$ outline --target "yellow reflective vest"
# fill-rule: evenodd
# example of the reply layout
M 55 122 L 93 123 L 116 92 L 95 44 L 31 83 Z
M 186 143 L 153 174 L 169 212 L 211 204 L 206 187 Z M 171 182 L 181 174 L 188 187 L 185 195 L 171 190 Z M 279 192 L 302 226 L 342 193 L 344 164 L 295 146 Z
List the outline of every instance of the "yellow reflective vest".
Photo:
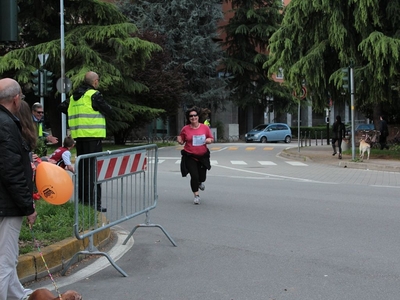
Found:
M 42 122 L 38 122 L 37 125 L 37 130 L 38 128 L 37 134 L 38 132 L 38 137 L 43 137 L 43 126 Z
M 100 112 L 93 110 L 91 96 L 97 92 L 93 89 L 89 89 L 78 101 L 75 101 L 71 95 L 70 102 L 68 108 L 68 123 L 71 133 L 72 138 L 106 138 L 106 122 L 104 116 Z

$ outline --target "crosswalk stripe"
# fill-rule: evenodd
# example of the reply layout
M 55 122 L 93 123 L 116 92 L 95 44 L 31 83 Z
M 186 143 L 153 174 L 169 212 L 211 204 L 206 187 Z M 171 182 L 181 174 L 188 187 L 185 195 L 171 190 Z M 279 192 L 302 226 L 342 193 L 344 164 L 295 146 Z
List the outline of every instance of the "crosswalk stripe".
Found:
M 272 147 L 264 147 L 263 150 L 265 150 L 269 151 L 275 149 Z
M 247 163 L 243 161 L 231 161 L 231 164 L 236 165 L 247 165 Z
M 306 166 L 308 165 L 301 162 L 293 161 L 287 161 L 285 162 L 293 166 Z
M 256 147 L 246 147 L 245 150 L 248 151 L 252 151 L 256 150 Z
M 271 161 L 258 161 L 258 163 L 260 163 L 262 165 L 268 165 L 272 166 L 273 165 L 277 165 L 277 164 Z
M 218 165 L 218 161 L 216 160 L 210 160 L 211 165 Z

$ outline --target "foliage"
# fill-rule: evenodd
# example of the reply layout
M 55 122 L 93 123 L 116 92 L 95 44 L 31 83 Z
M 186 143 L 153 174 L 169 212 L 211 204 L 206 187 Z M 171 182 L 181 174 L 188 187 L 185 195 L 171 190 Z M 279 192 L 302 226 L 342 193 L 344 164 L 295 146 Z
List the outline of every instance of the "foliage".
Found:
M 217 138 L 219 142 L 219 140 L 223 140 L 225 139 L 224 124 L 222 121 L 218 120 L 217 120 L 213 126 L 213 127 L 217 128 Z
M 53 205 L 48 203 L 43 200 L 36 201 L 36 210 L 38 214 L 35 224 L 33 226 L 33 234 L 40 247 L 44 247 L 73 236 L 74 212 L 74 204 L 70 202 L 62 205 Z M 36 250 L 38 246 L 33 239 L 32 233 L 28 226 L 24 223 L 21 229 L 20 238 L 20 254 L 24 254 Z
M 114 4 L 93 0 L 67 1 L 64 14 L 65 22 L 65 76 L 71 80 L 73 87 L 71 92 L 82 83 L 85 73 L 90 70 L 96 71 L 101 76 L 100 89 L 106 99 L 113 107 L 115 112 L 113 118 L 107 122 L 108 130 L 113 133 L 126 129 L 138 117 L 144 115 L 155 119 L 161 112 L 135 103 L 135 95 L 147 90 L 147 87 L 136 79 L 136 74 L 145 67 L 146 62 L 150 60 L 153 53 L 162 50 L 158 45 L 138 38 L 136 26 L 128 21 L 118 10 Z M 21 29 L 20 42 L 15 45 L 2 46 L 0 61 L 0 76 L 15 77 L 24 87 L 29 99 L 33 102 L 33 93 L 29 95 L 30 87 L 31 72 L 39 67 L 38 53 L 49 53 L 49 58 L 44 67 L 59 77 L 61 73 L 60 54 L 61 53 L 59 10 L 59 1 L 53 0 L 27 0 L 19 2 L 20 11 L 19 18 Z M 55 136 L 61 136 L 54 129 L 60 127 L 60 114 L 56 113 L 56 99 L 60 96 L 54 91 L 52 95 L 45 99 L 45 106 L 50 119 L 52 131 Z
M 41 137 L 39 137 L 37 141 L 36 147 L 34 151 L 33 151 L 38 157 L 42 157 L 47 155 L 52 153 L 48 153 L 47 154 L 48 150 L 45 138 Z
M 282 18 L 280 11 L 282 1 L 271 0 L 267 1 L 254 0 L 250 1 L 234 0 L 231 1 L 233 17 L 229 19 L 229 23 L 222 28 L 226 33 L 227 36 L 224 45 L 226 48 L 226 56 L 224 60 L 224 72 L 230 77 L 229 85 L 232 91 L 232 96 L 237 105 L 245 109 L 248 107 L 255 107 L 254 111 L 259 111 L 252 125 L 262 123 L 264 118 L 263 113 L 266 109 L 268 102 L 267 98 L 274 98 L 274 109 L 278 111 L 288 110 L 287 106 L 291 103 L 288 99 L 290 99 L 290 93 L 279 83 L 274 80 L 263 67 L 268 58 L 267 47 L 271 36 L 278 28 Z
M 294 90 L 299 91 L 305 82 L 312 97 L 314 110 L 321 111 L 327 106 L 327 101 L 331 96 L 334 101 L 341 103 L 348 101 L 348 95 L 342 96 L 342 68 L 354 65 L 354 82 L 357 108 L 364 111 L 371 116 L 374 108 L 374 120 L 378 119 L 383 109 L 390 113 L 389 103 L 398 101 L 399 74 L 400 62 L 399 57 L 400 49 L 399 30 L 400 20 L 398 16 L 400 9 L 400 2 L 392 0 L 387 1 L 371 0 L 349 1 L 312 0 L 308 1 L 292 0 L 285 9 L 282 25 L 272 36 L 270 40 L 270 47 L 271 55 L 269 61 L 264 65 L 271 74 L 280 68 L 284 68 L 285 82 Z
M 151 31 L 165 37 L 165 50 L 172 54 L 172 59 L 166 68 L 173 70 L 180 67 L 185 76 L 185 92 L 183 96 L 183 105 L 185 109 L 194 105 L 212 108 L 222 105 L 222 100 L 227 97 L 225 90 L 225 80 L 217 76 L 216 71 L 222 57 L 222 50 L 216 42 L 218 38 L 217 23 L 222 17 L 220 0 L 176 0 L 172 1 L 152 0 L 145 1 L 141 0 L 132 3 L 128 0 L 119 0 L 118 2 L 122 10 L 138 27 L 142 32 Z
M 149 88 L 144 92 L 135 94 L 135 104 L 153 108 L 157 115 L 165 121 L 175 116 L 181 103 L 184 83 L 184 76 L 179 67 L 167 69 L 164 67 L 171 61 L 171 57 L 167 50 L 154 53 L 151 60 L 146 65 L 144 69 L 138 71 L 135 77 L 138 81 L 146 85 Z M 149 124 L 156 116 L 152 114 L 141 114 L 129 123 L 129 127 L 124 130 L 120 130 L 115 136 L 115 142 L 118 144 L 124 144 L 133 131 L 141 129 L 144 124 Z M 139 36 L 164 48 L 165 41 L 165 37 L 161 36 L 156 33 L 149 32 L 145 32 Z

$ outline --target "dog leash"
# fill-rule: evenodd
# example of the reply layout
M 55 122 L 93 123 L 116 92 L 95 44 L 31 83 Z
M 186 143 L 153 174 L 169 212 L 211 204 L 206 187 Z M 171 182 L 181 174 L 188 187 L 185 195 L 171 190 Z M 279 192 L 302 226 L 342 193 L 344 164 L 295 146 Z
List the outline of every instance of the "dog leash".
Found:
M 41 250 L 38 242 L 35 237 L 33 230 L 32 224 L 29 224 L 30 232 L 31 230 L 32 237 L 37 248 L 44 264 L 48 274 L 52 281 L 53 285 L 54 286 L 60 300 L 62 300 L 62 297 L 60 293 L 56 283 L 50 271 L 44 258 L 43 254 Z

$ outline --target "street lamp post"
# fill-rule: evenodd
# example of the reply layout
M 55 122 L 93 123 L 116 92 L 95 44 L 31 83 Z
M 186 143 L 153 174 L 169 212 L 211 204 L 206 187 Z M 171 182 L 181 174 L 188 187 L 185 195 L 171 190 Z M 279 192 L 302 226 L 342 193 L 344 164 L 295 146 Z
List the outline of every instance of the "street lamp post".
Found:
M 61 59 L 60 57 L 61 65 L 61 103 L 65 101 L 66 100 L 65 87 L 65 52 L 64 54 L 65 48 L 64 26 L 64 0 L 60 0 L 60 37 L 61 43 L 60 47 L 61 51 Z M 61 112 L 62 140 L 63 141 L 66 135 L 67 128 L 66 127 L 66 116 L 62 113 Z

